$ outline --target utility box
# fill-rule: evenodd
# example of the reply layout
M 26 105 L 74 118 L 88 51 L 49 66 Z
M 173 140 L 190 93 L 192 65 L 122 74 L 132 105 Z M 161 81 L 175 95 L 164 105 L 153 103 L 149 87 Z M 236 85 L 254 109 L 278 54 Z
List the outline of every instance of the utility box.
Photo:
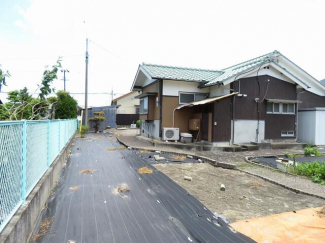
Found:
M 181 133 L 180 136 L 181 137 L 180 141 L 183 143 L 192 143 L 192 134 L 186 133 Z
M 189 122 L 189 130 L 193 131 L 197 131 L 200 130 L 200 119 L 190 119 Z

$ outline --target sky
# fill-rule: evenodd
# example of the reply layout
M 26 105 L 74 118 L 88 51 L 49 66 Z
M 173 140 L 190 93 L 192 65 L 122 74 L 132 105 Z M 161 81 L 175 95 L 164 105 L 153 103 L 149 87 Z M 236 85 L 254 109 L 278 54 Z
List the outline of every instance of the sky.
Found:
M 274 0 L 270 1 L 258 0 L 215 0 L 211 1 L 205 0 L 95 0 L 0 0 L 0 63 L 2 70 L 9 70 L 11 77 L 7 80 L 8 86 L 1 88 L 4 92 L 26 88 L 37 97 L 37 85 L 41 83 L 42 74 L 46 67 L 50 67 L 62 56 L 62 68 L 68 69 L 66 87 L 80 105 L 84 105 L 86 37 L 89 39 L 89 106 L 110 105 L 111 97 L 109 93 L 113 90 L 114 98 L 130 91 L 138 67 L 142 62 L 157 64 L 218 70 L 265 54 L 277 50 L 294 62 L 318 80 L 325 79 L 325 14 L 325 0 Z M 59 72 L 59 78 L 51 85 L 57 90 L 63 90 L 63 73 Z M 0 99 L 5 101 L 6 93 L 0 93 Z

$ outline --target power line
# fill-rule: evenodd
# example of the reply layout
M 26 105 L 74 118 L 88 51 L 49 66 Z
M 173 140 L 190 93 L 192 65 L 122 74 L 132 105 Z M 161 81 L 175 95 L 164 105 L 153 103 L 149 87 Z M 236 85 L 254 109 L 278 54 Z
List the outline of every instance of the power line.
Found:
M 110 54 L 121 60 L 124 60 L 122 58 L 112 52 L 108 50 L 102 46 L 98 44 L 91 40 L 89 40 L 90 42 L 94 44 L 100 48 L 104 50 Z
M 5 60 L 9 61 L 14 60 L 12 61 L 17 60 L 23 60 L 38 59 L 56 58 L 61 57 L 80 57 L 85 55 L 80 54 L 82 55 L 72 55 L 56 56 L 41 56 L 27 57 L 11 58 L 1 58 L 1 61 Z

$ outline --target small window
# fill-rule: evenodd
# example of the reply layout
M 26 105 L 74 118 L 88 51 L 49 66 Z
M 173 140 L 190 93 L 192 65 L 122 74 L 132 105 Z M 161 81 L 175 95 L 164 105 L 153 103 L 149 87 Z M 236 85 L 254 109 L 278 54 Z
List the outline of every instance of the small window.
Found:
M 266 109 L 267 113 L 273 113 L 273 103 L 267 102 L 267 106 Z
M 194 101 L 194 94 L 184 93 L 180 93 L 179 103 L 182 104 L 184 104 L 189 103 Z
M 278 103 L 273 103 L 273 113 L 279 113 L 280 111 L 280 104 Z
M 281 137 L 294 137 L 294 131 L 282 131 L 281 133 Z
M 138 107 L 136 107 L 136 114 L 139 114 L 140 112 L 140 108 Z
M 204 99 L 207 95 L 206 93 L 179 93 L 179 104 L 185 104 Z
M 267 102 L 266 107 L 266 112 L 269 114 L 295 114 L 295 104 L 289 103 L 277 103 Z
M 143 97 L 145 98 L 140 99 L 140 114 L 147 114 L 148 112 L 148 97 Z

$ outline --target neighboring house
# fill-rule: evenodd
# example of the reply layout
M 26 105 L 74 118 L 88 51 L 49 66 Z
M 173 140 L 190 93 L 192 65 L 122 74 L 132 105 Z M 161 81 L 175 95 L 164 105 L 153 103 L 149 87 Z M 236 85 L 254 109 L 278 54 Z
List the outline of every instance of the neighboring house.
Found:
M 162 131 L 164 127 L 172 127 L 179 128 L 180 133 L 192 133 L 194 138 L 216 144 L 235 144 L 290 139 L 296 139 L 298 126 L 297 110 L 318 107 L 325 107 L 325 87 L 318 81 L 276 50 L 270 53 L 221 70 L 210 70 L 165 66 L 142 63 L 139 67 L 132 85 L 131 91 L 142 91 L 142 94 L 137 96 L 140 100 L 140 118 L 142 122 L 141 134 L 155 138 L 162 138 Z M 199 131 L 189 131 L 189 120 L 194 118 L 201 120 Z
M 139 94 L 138 91 L 132 91 L 128 93 L 112 100 L 111 104 L 113 105 L 117 105 L 119 106 L 117 110 L 116 119 L 116 124 L 119 125 L 129 125 L 136 122 L 139 118 L 139 99 L 134 98 Z
M 134 97 L 138 95 L 138 92 L 136 91 L 132 91 L 130 92 L 112 100 L 111 105 L 120 105 L 120 106 L 117 110 L 117 114 L 139 114 L 139 99 L 135 99 Z

